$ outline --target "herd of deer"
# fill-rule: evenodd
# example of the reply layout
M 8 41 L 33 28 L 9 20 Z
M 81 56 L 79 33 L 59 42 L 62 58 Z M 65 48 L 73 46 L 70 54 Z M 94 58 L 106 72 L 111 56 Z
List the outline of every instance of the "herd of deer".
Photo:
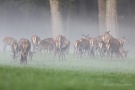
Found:
M 34 35 L 31 38 L 31 42 L 27 39 L 24 38 L 20 39 L 17 43 L 17 40 L 11 37 L 4 37 L 2 40 L 4 45 L 3 49 L 5 54 L 5 52 L 6 46 L 9 45 L 11 46 L 11 50 L 12 54 L 11 56 L 14 62 L 16 62 L 18 56 L 20 56 L 20 64 L 27 64 L 27 57 L 29 57 L 32 61 L 33 53 L 39 53 L 40 51 L 40 54 L 42 50 L 46 50 L 46 53 L 45 56 L 49 50 L 51 53 L 52 51 L 54 52 L 54 56 L 53 61 L 57 54 L 59 57 L 59 61 L 61 56 L 63 61 L 63 57 L 64 57 L 66 61 L 65 55 L 65 51 L 68 54 L 69 53 L 70 41 L 65 38 L 65 37 L 61 35 L 57 36 L 57 38 L 56 39 L 52 38 L 48 38 L 41 40 L 38 36 Z M 31 52 L 31 44 L 33 47 L 33 52 Z
M 112 57 L 115 53 L 115 56 L 120 58 L 122 59 L 126 58 L 127 54 L 128 51 L 125 51 L 123 47 L 124 42 L 125 43 L 129 43 L 128 42 L 125 38 L 125 35 L 123 38 L 119 39 L 114 38 L 111 34 L 110 36 L 110 31 L 107 31 L 103 34 L 105 35 L 100 35 L 95 38 L 92 38 L 88 36 L 90 35 L 85 35 L 81 34 L 85 37 L 78 40 L 77 39 L 74 43 L 74 55 L 78 56 L 76 57 L 80 56 L 82 59 L 82 54 L 86 55 L 84 54 L 87 52 L 89 56 L 95 58 L 97 54 L 98 53 L 99 53 L 101 58 L 106 55 L 108 60 L 113 58 Z
M 46 55 L 48 51 L 50 52 L 54 52 L 54 54 L 53 61 L 55 58 L 57 54 L 59 58 L 60 61 L 61 56 L 63 61 L 63 57 L 66 61 L 65 54 L 69 54 L 70 45 L 70 41 L 66 39 L 67 38 L 61 35 L 57 36 L 56 39 L 52 38 L 48 38 L 41 40 L 39 36 L 33 35 L 31 38 L 31 42 L 27 39 L 24 38 L 20 39 L 17 43 L 17 40 L 11 37 L 6 37 L 2 39 L 3 41 L 4 46 L 3 49 L 5 53 L 6 46 L 9 45 L 11 46 L 11 50 L 12 54 L 11 56 L 14 62 L 16 62 L 17 57 L 20 56 L 20 64 L 27 64 L 27 57 L 29 57 L 32 61 L 33 53 L 41 53 L 42 50 L 46 51 L 45 54 Z M 82 58 L 82 55 L 87 53 L 90 57 L 95 58 L 97 54 L 98 53 L 99 53 L 101 58 L 104 56 L 107 56 L 107 59 L 112 59 L 113 54 L 115 54 L 115 56 L 123 59 L 126 58 L 127 54 L 128 51 L 125 51 L 123 47 L 123 45 L 126 41 L 128 43 L 124 36 L 122 39 L 115 39 L 111 34 L 110 36 L 110 31 L 107 31 L 103 34 L 105 35 L 100 35 L 95 38 L 92 38 L 88 36 L 90 35 L 85 35 L 81 34 L 85 37 L 75 41 L 74 44 L 74 56 L 75 54 L 78 59 L 78 57 Z M 31 44 L 33 47 L 33 52 L 31 52 Z

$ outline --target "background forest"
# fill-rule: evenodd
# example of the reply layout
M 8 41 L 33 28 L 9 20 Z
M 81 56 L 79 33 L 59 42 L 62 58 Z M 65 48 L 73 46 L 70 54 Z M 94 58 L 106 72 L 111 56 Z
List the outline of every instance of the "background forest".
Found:
M 92 37 L 95 37 L 100 34 L 104 34 L 102 33 L 109 30 L 112 32 L 113 36 L 116 36 L 116 38 L 120 38 L 124 36 L 131 42 L 128 45 L 132 46 L 135 45 L 133 41 L 132 41 L 135 37 L 134 33 L 135 33 L 134 27 L 135 29 L 135 0 L 0 0 L 0 36 L 1 38 L 5 36 L 13 36 L 13 37 L 18 39 L 18 40 L 23 37 L 26 37 L 30 39 L 31 36 L 35 34 L 39 36 L 43 39 L 49 37 L 54 37 L 54 38 L 59 34 L 61 34 L 65 36 L 72 42 L 81 37 L 81 34 L 88 34 Z M 107 17 L 112 16 L 106 13 L 109 13 L 109 9 L 108 9 L 110 5 L 114 5 L 114 11 L 116 8 L 117 20 L 113 22 L 117 21 L 116 25 L 118 26 L 114 29 L 110 29 L 106 28 L 107 26 L 111 25 L 110 21 L 106 19 Z M 114 18 L 111 19 L 114 20 Z M 113 1 L 111 2 L 108 1 Z

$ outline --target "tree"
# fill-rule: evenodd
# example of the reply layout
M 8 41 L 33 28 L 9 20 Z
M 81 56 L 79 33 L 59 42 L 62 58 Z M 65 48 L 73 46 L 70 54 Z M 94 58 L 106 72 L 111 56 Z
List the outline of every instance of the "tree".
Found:
M 98 4 L 99 16 L 99 28 L 100 34 L 103 34 L 106 30 L 106 4 L 105 0 L 98 0 Z
M 62 20 L 61 16 L 60 7 L 59 2 L 60 4 L 59 0 L 49 0 L 50 4 L 51 13 L 52 25 L 52 30 L 53 36 L 54 38 L 59 35 L 62 34 L 63 34 L 62 27 Z
M 119 36 L 117 35 L 118 31 L 117 32 L 118 28 L 118 24 L 117 21 L 118 23 L 117 18 L 117 9 L 116 0 L 107 0 L 106 3 L 106 29 L 107 31 L 111 31 L 111 34 L 115 37 Z

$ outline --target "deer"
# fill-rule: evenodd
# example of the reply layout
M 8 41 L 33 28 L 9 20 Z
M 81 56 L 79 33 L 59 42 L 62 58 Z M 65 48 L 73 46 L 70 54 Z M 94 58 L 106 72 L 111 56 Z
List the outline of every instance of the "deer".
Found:
M 122 45 L 121 45 L 119 49 L 120 55 L 121 55 L 121 59 L 123 60 L 127 57 L 127 53 L 130 51 L 125 51 L 125 50 Z
M 127 52 L 129 51 L 125 51 L 122 46 L 118 47 L 115 43 L 110 42 L 106 44 L 107 52 L 107 57 L 108 61 L 110 56 L 111 61 L 112 59 L 113 54 L 114 54 L 118 55 L 123 61 L 127 56 Z
M 107 52 L 107 56 L 111 55 L 111 59 L 114 52 L 116 55 L 117 56 L 121 58 L 123 57 L 124 59 L 127 55 L 127 50 L 126 52 L 123 48 L 123 44 L 121 44 L 119 40 L 111 37 L 107 37 L 109 38 L 106 38 L 106 44 Z
M 91 56 L 95 58 L 96 53 L 98 48 L 98 42 L 96 38 L 91 38 L 89 41 L 90 53 Z
M 83 54 L 82 50 L 83 50 L 82 42 L 81 42 L 78 40 L 77 39 L 74 43 L 74 55 L 76 55 L 78 59 L 79 55 L 81 59 L 82 58 L 82 54 Z
M 29 52 L 31 48 L 31 44 L 29 40 L 24 38 L 23 38 L 19 40 L 18 45 L 18 49 L 20 53 L 21 57 L 20 60 L 20 64 L 26 64 L 27 66 L 27 57 Z
M 45 38 L 47 39 L 43 39 L 43 40 L 48 42 L 52 44 L 54 49 L 55 50 L 55 46 L 56 48 L 55 43 L 55 39 L 53 38 Z M 51 55 L 51 51 L 52 51 L 51 49 L 50 53 Z M 54 52 L 55 52 L 55 51 L 54 51 Z
M 16 62 L 18 55 L 18 44 L 19 43 L 16 42 L 12 43 L 11 48 L 12 55 L 11 56 L 14 62 Z
M 77 45 L 79 41 L 80 40 L 77 40 L 73 43 L 74 47 L 74 53 L 73 58 L 74 56 L 75 54 L 76 56 L 77 50 Z
M 101 58 L 101 60 L 104 55 L 105 57 L 106 47 L 106 43 L 103 41 L 99 41 L 98 44 L 98 50 Z
M 110 35 L 110 31 L 106 31 L 104 34 L 105 39 L 107 37 L 109 37 L 114 38 L 112 37 L 114 36 Z
M 120 42 L 120 43 L 123 48 L 124 43 L 129 43 L 128 39 L 127 41 L 125 37 L 125 36 L 120 39 L 117 40 Z
M 82 38 L 79 40 L 82 44 L 82 48 L 84 56 L 85 56 L 86 51 L 88 51 L 88 55 L 89 55 L 90 47 L 89 49 L 90 44 L 89 46 L 89 40 L 87 39 Z
M 56 42 L 56 48 L 55 53 L 53 58 L 53 62 L 56 56 L 57 53 L 59 56 L 59 62 L 61 57 L 62 57 L 62 62 L 64 57 L 65 61 L 66 61 L 65 55 L 66 51 L 70 44 L 69 43 L 67 40 L 62 42 L 62 43 L 61 45 L 61 40 L 58 39 L 54 42 Z
M 67 38 L 62 35 L 58 35 L 56 38 L 56 39 L 59 43 L 59 48 L 61 51 L 61 46 L 63 45 L 66 40 L 66 39 Z
M 15 42 L 17 42 L 17 40 L 11 37 L 4 37 L 2 40 L 4 45 L 3 48 L 4 54 L 5 52 L 7 44 L 8 45 L 10 45 L 10 46 Z
M 69 55 L 70 43 L 70 41 L 66 39 L 66 41 L 65 41 L 68 46 L 66 50 L 66 54 Z
M 33 47 L 33 53 L 35 50 L 37 46 L 38 48 L 38 41 L 40 41 L 40 37 L 36 36 L 38 35 L 33 35 L 31 38 L 31 43 Z
M 104 35 L 100 35 L 95 38 L 100 42 L 101 41 L 105 41 L 105 36 Z
M 46 50 L 45 57 L 46 55 L 48 52 L 48 51 L 52 51 L 54 48 L 53 44 L 47 41 L 43 40 L 42 39 L 39 43 L 38 41 L 38 47 L 36 52 L 38 52 L 36 53 L 40 52 L 40 55 L 42 50 Z

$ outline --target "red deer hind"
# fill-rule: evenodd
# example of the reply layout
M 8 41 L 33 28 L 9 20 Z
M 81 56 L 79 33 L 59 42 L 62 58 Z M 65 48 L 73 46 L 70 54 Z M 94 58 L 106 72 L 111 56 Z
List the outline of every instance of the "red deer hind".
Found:
M 53 50 L 55 53 L 55 46 L 56 48 L 55 43 L 55 39 L 53 38 L 47 38 L 43 40 L 46 41 L 52 44 L 53 46 Z M 50 52 L 51 54 L 52 49 Z
M 56 40 L 58 40 L 59 44 L 59 48 L 61 51 L 61 48 L 63 44 L 66 40 L 66 37 L 65 37 L 61 35 L 60 34 L 57 38 L 56 36 Z
M 40 38 L 38 36 L 34 35 L 31 37 L 31 43 L 33 47 L 33 51 L 35 51 L 36 47 L 38 47 L 38 41 L 40 41 Z
M 36 53 L 40 52 L 40 55 L 42 50 L 46 50 L 45 56 L 48 52 L 49 50 L 50 52 L 54 50 L 54 48 L 53 44 L 47 41 L 43 40 L 42 40 L 38 43 L 38 47 L 36 52 L 38 52 Z
M 29 52 L 31 48 L 31 44 L 29 40 L 27 39 L 22 38 L 22 39 L 19 40 L 18 45 L 19 51 L 21 55 L 20 64 L 27 64 L 27 60 L 28 52 Z
M 60 35 L 59 35 L 56 40 L 55 42 L 56 44 L 56 48 L 53 60 L 54 60 L 54 59 L 57 53 L 59 56 L 59 61 L 61 56 L 62 57 L 62 61 L 64 57 L 66 61 L 65 55 L 66 51 L 69 47 L 70 43 L 69 42 L 64 36 Z
M 11 45 L 11 49 L 12 55 L 11 56 L 14 62 L 16 62 L 16 60 L 18 56 L 18 44 L 19 43 L 15 42 Z
M 14 42 L 17 42 L 17 40 L 11 37 L 4 37 L 2 40 L 4 45 L 3 48 L 4 54 L 5 52 L 6 46 L 9 45 L 11 46 Z

